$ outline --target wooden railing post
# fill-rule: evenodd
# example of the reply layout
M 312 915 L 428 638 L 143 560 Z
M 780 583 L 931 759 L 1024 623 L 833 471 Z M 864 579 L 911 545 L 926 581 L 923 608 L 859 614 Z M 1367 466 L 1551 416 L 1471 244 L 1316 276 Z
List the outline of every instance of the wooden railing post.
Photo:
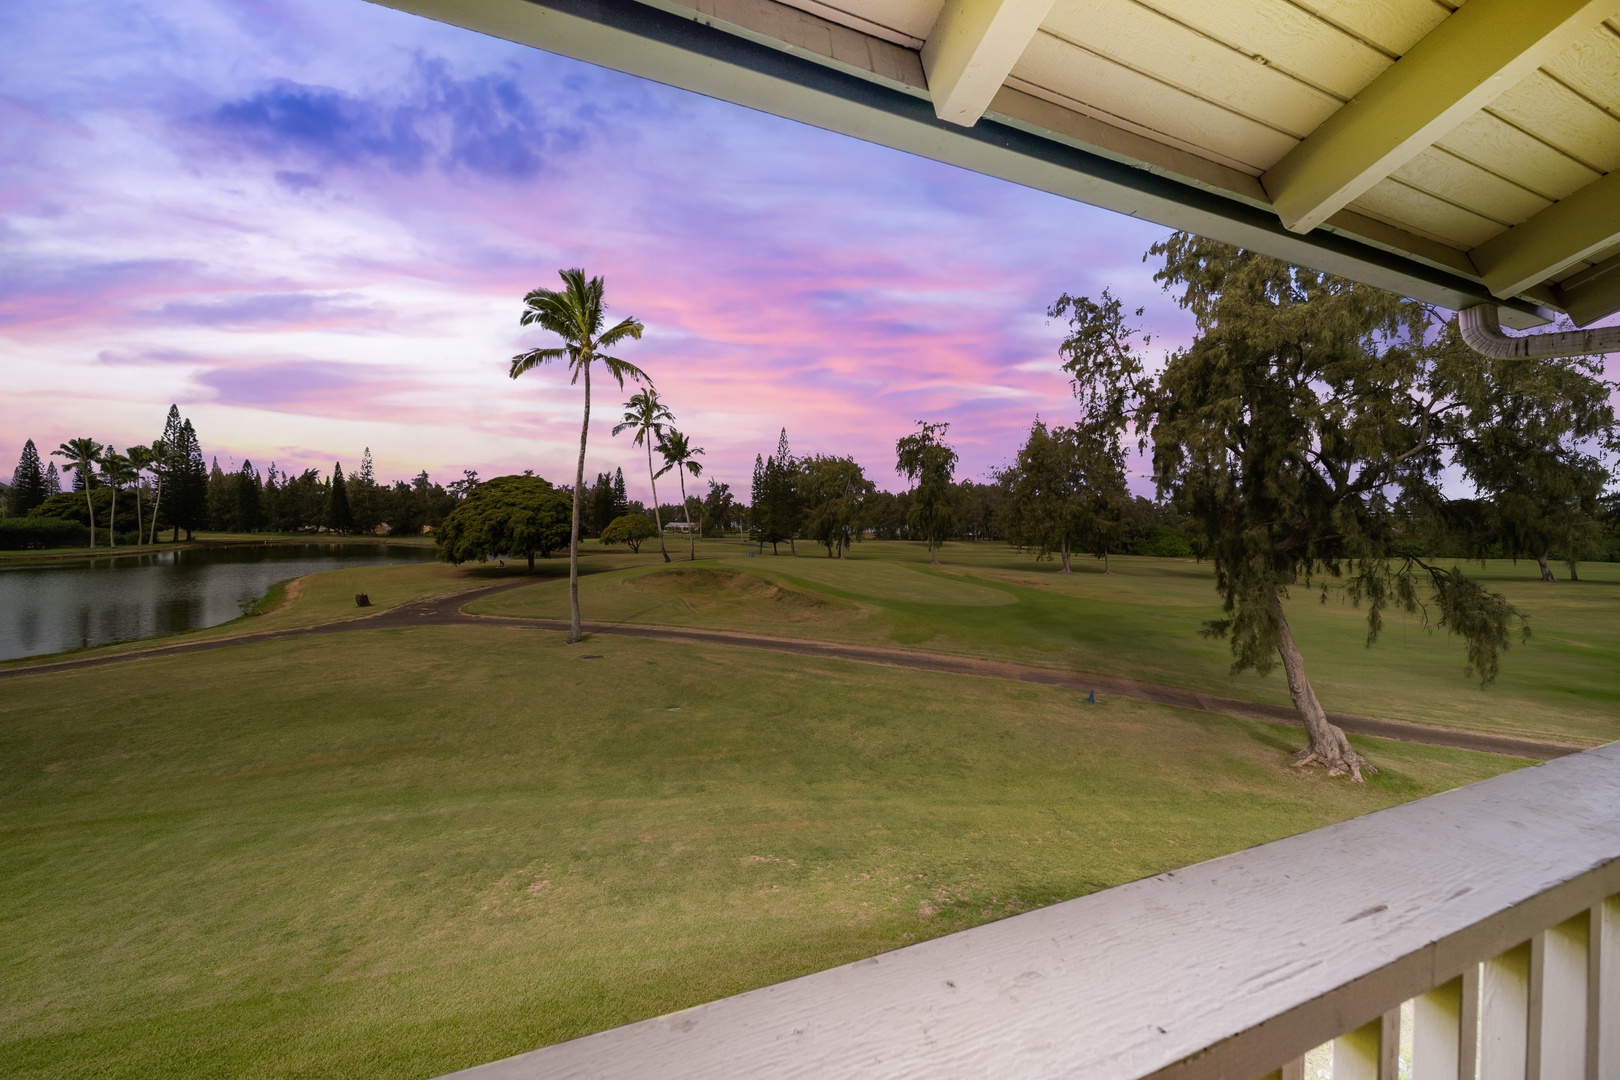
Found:
M 1412 1080 L 1473 1080 L 1472 1072 L 1465 1078 L 1461 1075 L 1462 1013 L 1463 993 L 1462 978 L 1457 978 L 1420 996 L 1414 1002 L 1414 1016 L 1412 1066 Z
M 1481 1003 L 1480 1080 L 1526 1080 L 1531 954 L 1531 945 L 1527 943 L 1483 962 Z
M 1531 943 L 1531 967 L 1527 1049 L 1527 1080 L 1585 1080 L 1586 1068 L 1588 993 L 1587 963 L 1589 947 L 1588 912 L 1582 912 L 1579 916 L 1535 935 Z
M 1398 1067 L 1400 1012 L 1398 1008 L 1354 1031 L 1335 1039 L 1333 1045 L 1333 1080 L 1398 1080 Z
M 1590 912 L 1587 975 L 1587 1014 L 1588 1018 L 1586 1080 L 1601 1080 L 1620 1076 L 1620 895 L 1593 906 Z

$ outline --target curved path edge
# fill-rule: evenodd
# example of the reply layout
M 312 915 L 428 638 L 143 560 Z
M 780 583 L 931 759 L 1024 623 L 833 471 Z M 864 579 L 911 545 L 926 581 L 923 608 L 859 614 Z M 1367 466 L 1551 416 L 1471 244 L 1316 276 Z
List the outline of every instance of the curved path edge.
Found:
M 753 649 L 917 670 L 1034 683 L 1229 716 L 1303 727 L 1291 707 L 1231 698 L 1110 675 L 1064 671 L 968 657 L 693 628 L 627 623 L 584 623 L 585 633 Z M 519 580 L 407 603 L 373 614 L 323 624 L 177 644 L 116 654 L 0 668 L 0 679 L 73 670 L 226 648 L 245 644 L 366 629 L 389 629 L 439 625 L 493 625 L 547 631 L 568 631 L 569 623 L 559 620 L 471 614 L 463 610 L 468 604 L 496 593 L 529 585 L 533 581 Z M 1586 747 L 1512 736 L 1433 726 L 1385 718 L 1330 712 L 1329 719 L 1348 733 L 1544 761 L 1578 752 Z

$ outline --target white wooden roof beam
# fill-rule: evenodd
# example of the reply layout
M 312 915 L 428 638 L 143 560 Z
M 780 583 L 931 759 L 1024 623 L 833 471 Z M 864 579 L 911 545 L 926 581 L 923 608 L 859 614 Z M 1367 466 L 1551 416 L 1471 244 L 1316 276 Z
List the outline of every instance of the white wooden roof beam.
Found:
M 1585 259 L 1620 243 L 1620 171 L 1615 171 L 1590 184 L 1474 249 L 1470 255 L 1488 288 L 1499 297 L 1513 296 Z
M 1262 176 L 1263 184 L 1286 228 L 1306 233 L 1397 170 L 1555 55 L 1620 10 L 1617 0 L 1472 0 L 1446 19 Z
M 1055 0 L 946 0 L 920 53 L 937 116 L 945 121 L 971 127 L 978 122 L 1035 35 Z

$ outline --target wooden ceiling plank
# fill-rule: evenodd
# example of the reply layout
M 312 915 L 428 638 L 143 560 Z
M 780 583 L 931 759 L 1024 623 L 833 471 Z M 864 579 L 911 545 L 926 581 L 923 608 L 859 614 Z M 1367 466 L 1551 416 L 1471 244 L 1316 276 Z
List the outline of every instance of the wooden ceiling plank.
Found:
M 1456 5 L 1443 5 L 1432 0 L 1296 0 L 1300 7 L 1385 52 L 1391 59 L 1401 56 L 1442 22 Z
M 1344 101 L 1351 98 L 1393 62 L 1383 51 L 1284 0 L 1256 0 L 1236 5 L 1227 0 L 1135 0 L 1143 6 Z
M 1582 38 L 1568 49 L 1549 60 L 1543 69 L 1559 81 L 1616 117 L 1620 117 L 1620 34 L 1604 25 Z
M 1280 157 L 1296 140 L 1282 132 L 1156 80 L 1143 73 L 1087 51 L 1045 32 L 1038 34 L 1012 73 L 1023 84 L 1048 88 L 1066 99 L 1173 138 L 1184 145 L 1235 160 L 1257 172 L 1268 162 Z
M 1131 0 L 1057 0 L 1042 29 L 1188 93 L 1285 132 L 1300 140 L 1343 105 L 1340 99 Z
M 1053 6 L 1051 0 L 946 0 L 920 52 L 937 116 L 945 121 L 971 127 L 980 119 Z
M 1620 170 L 1611 173 L 1474 249 L 1470 256 L 1492 294 L 1503 297 L 1516 296 L 1526 288 L 1553 277 L 1570 266 L 1620 241 Z
M 1481 112 L 1472 117 L 1437 143 L 1437 147 L 1491 171 L 1551 201 L 1565 197 L 1603 175 L 1518 127 L 1488 112 Z
M 1392 177 L 1498 222 L 1504 227 L 1519 223 L 1550 205 L 1552 201 L 1492 172 L 1437 148 L 1431 148 L 1413 159 L 1394 173 Z
M 1609 173 L 1620 167 L 1620 121 L 1548 75 L 1538 71 L 1491 103 L 1489 111 L 1525 130 L 1600 173 Z
M 1117 115 L 1095 105 L 1078 101 L 1048 87 L 1027 81 L 1014 72 L 996 97 L 1001 98 L 1010 92 L 1024 95 L 1056 106 L 1080 118 L 1096 121 L 1138 137 L 1160 148 L 1184 154 L 1246 176 L 1251 179 L 1257 205 L 1269 205 L 1258 182 L 1260 168 L 1229 157 L 1206 146 L 1189 142 L 1174 135 Z M 1155 162 L 1159 155 L 1143 150 L 1138 154 L 1126 155 L 1148 163 Z M 985 115 L 990 116 L 996 113 L 996 98 Z M 1191 174 L 1184 170 L 1169 170 L 1183 177 Z M 1465 273 L 1473 274 L 1471 263 Z
M 1501 224 L 1429 193 L 1389 177 L 1358 198 L 1349 208 L 1392 223 L 1464 250 L 1472 249 L 1492 237 L 1504 231 Z
M 1472 0 L 1433 30 L 1261 178 L 1286 228 L 1307 232 L 1408 161 L 1612 14 L 1615 0 Z

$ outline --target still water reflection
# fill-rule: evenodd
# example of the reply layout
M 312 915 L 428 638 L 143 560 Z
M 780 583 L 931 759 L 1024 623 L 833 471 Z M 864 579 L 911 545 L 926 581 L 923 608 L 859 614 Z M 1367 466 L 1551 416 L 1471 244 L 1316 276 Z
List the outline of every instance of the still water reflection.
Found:
M 0 659 L 32 656 L 216 625 L 240 616 L 243 604 L 265 594 L 275 582 L 338 567 L 424 561 L 434 558 L 433 548 L 358 544 L 305 544 L 214 547 L 129 556 L 43 562 L 0 568 Z

